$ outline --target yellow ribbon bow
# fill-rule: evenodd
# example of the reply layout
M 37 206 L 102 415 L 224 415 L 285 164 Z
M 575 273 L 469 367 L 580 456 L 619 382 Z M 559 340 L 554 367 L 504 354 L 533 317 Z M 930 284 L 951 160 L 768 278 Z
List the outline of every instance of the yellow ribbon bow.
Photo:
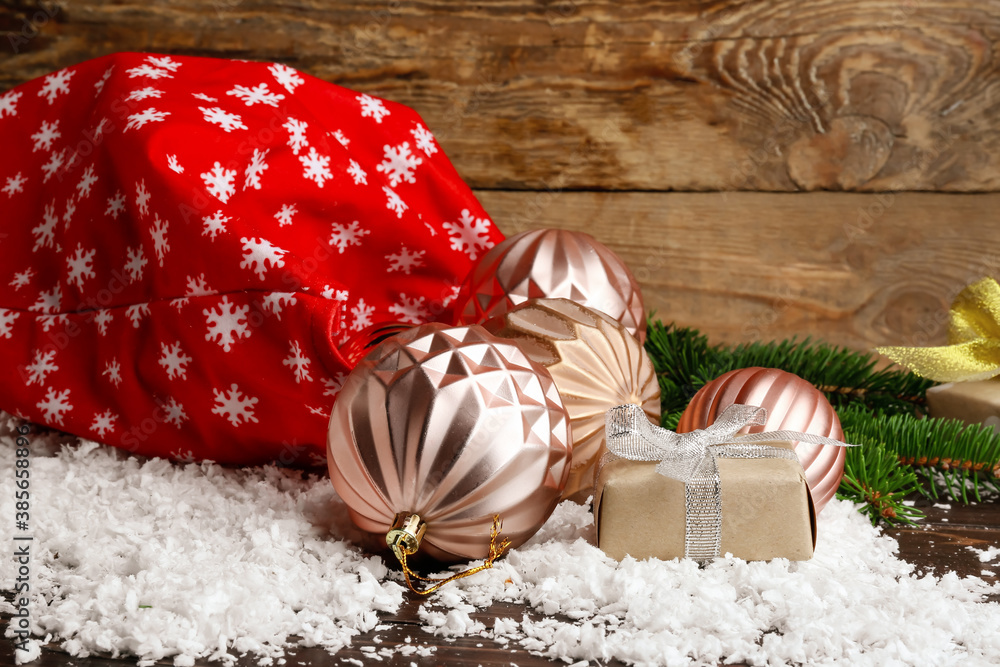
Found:
M 987 379 L 1000 375 L 1000 285 L 992 278 L 986 277 L 968 286 L 953 301 L 950 312 L 949 335 L 950 344 L 946 346 L 921 348 L 911 347 L 878 347 L 877 351 L 920 376 L 940 382 L 974 381 Z

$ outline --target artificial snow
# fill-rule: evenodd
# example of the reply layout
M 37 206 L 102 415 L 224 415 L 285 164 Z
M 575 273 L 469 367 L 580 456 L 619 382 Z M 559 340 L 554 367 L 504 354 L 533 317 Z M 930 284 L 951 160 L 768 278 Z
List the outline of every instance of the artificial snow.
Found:
M 31 437 L 32 632 L 77 657 L 91 655 L 130 656 L 145 665 L 165 658 L 182 667 L 200 659 L 230 663 L 246 652 L 263 665 L 278 663 L 288 645 L 322 646 L 335 653 L 359 633 L 388 629 L 379 617 L 397 611 L 407 593 L 381 560 L 364 554 L 348 540 L 357 536 L 327 478 L 273 467 L 233 469 L 210 464 L 174 464 L 159 459 L 137 460 L 111 448 L 35 434 Z M 613 659 L 639 665 L 796 664 L 889 664 L 980 665 L 1000 663 L 1000 605 L 981 601 L 1000 589 L 978 577 L 917 575 L 913 566 L 896 558 L 897 543 L 874 527 L 847 502 L 834 500 L 820 514 L 817 553 L 811 561 L 746 562 L 729 556 L 701 568 L 692 561 L 613 561 L 594 546 L 594 524 L 588 507 L 564 501 L 534 539 L 501 559 L 492 569 L 445 586 L 418 608 L 424 637 L 395 647 L 363 648 L 365 661 L 341 658 L 339 664 L 370 664 L 395 657 L 433 655 L 435 648 L 418 643 L 469 637 L 492 641 L 499 651 L 516 647 L 569 664 L 599 663 Z M 475 612 L 500 601 L 525 604 L 522 618 L 498 617 L 487 621 Z M 12 480 L 14 453 L 10 436 L 0 437 L 0 470 Z M 14 560 L 1 559 L 0 588 L 12 590 L 16 574 Z M 0 516 L 13 517 L 13 492 L 0 496 Z M 975 550 L 983 564 L 996 558 L 1000 549 Z M 12 523 L 2 521 L 0 535 L 10 544 Z M 19 652 L 18 660 L 36 657 L 39 644 L 32 642 L 30 654 Z

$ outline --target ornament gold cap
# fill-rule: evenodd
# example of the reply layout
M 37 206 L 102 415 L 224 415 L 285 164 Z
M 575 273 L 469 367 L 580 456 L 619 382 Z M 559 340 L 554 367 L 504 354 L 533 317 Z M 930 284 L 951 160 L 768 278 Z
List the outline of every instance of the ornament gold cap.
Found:
M 393 551 L 396 556 L 402 560 L 401 552 L 408 556 L 415 554 L 426 531 L 427 525 L 417 513 L 401 512 L 395 515 L 394 520 L 386 536 L 386 543 Z

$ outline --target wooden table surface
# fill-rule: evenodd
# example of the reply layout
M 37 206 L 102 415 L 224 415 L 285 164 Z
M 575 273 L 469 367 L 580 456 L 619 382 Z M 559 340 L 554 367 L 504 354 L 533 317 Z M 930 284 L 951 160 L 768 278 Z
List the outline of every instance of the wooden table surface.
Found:
M 476 666 L 516 664 L 520 667 L 566 664 L 536 656 L 516 646 L 503 647 L 487 639 L 476 637 L 463 637 L 448 641 L 424 631 L 416 611 L 427 599 L 410 594 L 396 613 L 380 615 L 379 622 L 381 628 L 355 637 L 351 646 L 333 655 L 320 648 L 294 648 L 286 653 L 287 665 L 342 665 L 346 659 L 362 660 L 367 664 L 377 664 L 370 651 L 406 643 L 436 648 L 428 657 L 397 655 L 383 664 Z M 968 506 L 938 500 L 937 504 L 951 504 L 950 509 L 934 507 L 934 502 L 917 497 L 917 505 L 925 509 L 927 517 L 919 527 L 894 529 L 886 531 L 899 541 L 899 557 L 915 565 L 918 573 L 933 573 L 938 576 L 951 571 L 961 576 L 980 576 L 983 569 L 998 571 L 997 563 L 983 564 L 967 546 L 983 549 L 989 546 L 1000 546 L 1000 501 L 995 500 Z M 45 649 L 35 667 L 124 667 L 135 660 L 98 658 L 75 659 L 54 647 Z M 496 617 L 509 617 L 520 619 L 524 614 L 539 621 L 544 615 L 526 606 L 509 603 L 498 603 L 470 614 L 472 618 L 490 625 Z M 0 667 L 14 667 L 13 654 L 9 641 L 0 642 Z M 256 660 L 244 658 L 236 663 L 237 667 L 256 667 Z M 1000 602 L 1000 595 L 991 595 L 986 602 Z M 625 664 L 617 661 L 601 663 L 608 666 Z M 992 584 L 998 577 L 981 577 Z M 198 662 L 199 666 L 216 665 L 220 663 Z M 4 626 L 10 616 L 5 615 L 3 619 Z

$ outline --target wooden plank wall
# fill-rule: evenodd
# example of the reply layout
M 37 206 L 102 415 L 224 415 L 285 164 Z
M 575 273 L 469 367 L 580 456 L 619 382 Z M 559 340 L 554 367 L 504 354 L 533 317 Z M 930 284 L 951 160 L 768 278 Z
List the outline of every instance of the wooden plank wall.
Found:
M 58 68 L 119 50 L 274 60 L 352 88 L 408 104 L 418 110 L 500 227 L 508 234 L 539 225 L 587 230 L 622 254 L 642 281 L 648 305 L 664 319 L 702 328 L 716 340 L 741 341 L 809 334 L 862 349 L 881 343 L 924 344 L 943 341 L 946 305 L 962 286 L 983 275 L 1000 276 L 1000 224 L 997 219 L 1000 179 L 1000 0 L 822 0 L 607 2 L 404 3 L 397 0 L 335 3 L 312 0 L 146 0 L 27 2 L 9 0 L 0 5 L 0 91 Z

